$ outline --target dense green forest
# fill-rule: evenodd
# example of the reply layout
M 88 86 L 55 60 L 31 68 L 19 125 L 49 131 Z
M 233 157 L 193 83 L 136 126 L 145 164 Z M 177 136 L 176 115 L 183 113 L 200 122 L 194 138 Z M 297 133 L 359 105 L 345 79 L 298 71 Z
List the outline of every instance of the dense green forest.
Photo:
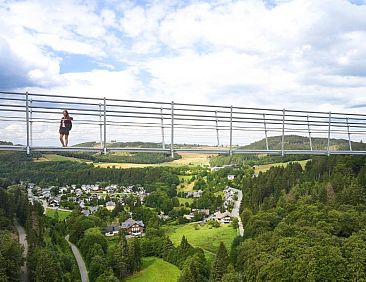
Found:
M 31 162 L 25 153 L 13 152 L 0 152 L 0 178 L 4 178 L 13 183 L 18 183 L 21 181 L 37 183 L 40 185 L 56 185 L 60 186 L 68 184 L 95 184 L 96 182 L 107 181 L 117 184 L 126 185 L 140 184 L 148 186 L 154 183 L 163 183 L 167 185 L 178 184 L 179 180 L 174 172 L 174 168 L 151 167 L 145 168 L 128 169 L 102 168 L 95 167 L 91 164 L 79 163 L 64 161 L 66 162 Z
M 173 159 L 170 155 L 159 153 L 146 153 L 142 152 L 134 153 L 114 153 L 102 154 L 98 153 L 78 152 L 59 152 L 58 155 L 77 158 L 85 160 L 90 160 L 94 162 L 122 163 L 134 163 L 149 164 L 153 164 L 173 161 L 174 160 L 182 158 L 179 154 L 175 154 Z
M 339 157 L 317 157 L 308 163 L 304 172 L 300 165 L 295 163 L 286 167 L 274 167 L 265 173 L 260 173 L 258 177 L 243 179 L 241 184 L 244 194 L 241 210 L 241 217 L 245 227 L 245 234 L 244 239 L 234 251 L 236 269 L 246 281 L 364 281 L 366 274 L 366 176 L 365 157 Z
M 40 203 L 29 204 L 26 192 L 23 186 L 17 185 L 9 186 L 5 190 L 0 183 L 0 281 L 20 281 L 20 267 L 23 263 L 22 250 L 14 235 L 14 221 L 18 220 L 21 225 L 25 227 L 27 235 L 28 247 L 28 251 L 27 262 L 30 281 L 50 281 L 50 275 L 52 272 L 52 281 L 80 281 L 79 271 L 77 267 L 76 262 L 70 248 L 64 238 L 66 234 L 67 228 L 66 223 L 43 216 L 43 208 Z
M 304 170 L 298 163 L 291 163 L 285 167 L 274 167 L 256 176 L 252 168 L 248 165 L 211 172 L 207 169 L 187 167 L 177 168 L 166 167 L 135 169 L 103 169 L 84 164 L 70 162 L 38 163 L 31 162 L 24 153 L 2 152 L 0 156 L 0 215 L 2 247 L 20 249 L 15 240 L 10 241 L 14 217 L 26 227 L 30 245 L 28 260 L 32 281 L 47 281 L 46 273 L 55 273 L 55 281 L 75 281 L 79 279 L 74 260 L 63 237 L 70 233 L 70 240 L 79 247 L 87 264 L 91 281 L 121 281 L 141 268 L 141 257 L 156 256 L 178 266 L 181 270 L 180 282 L 213 281 L 365 281 L 366 272 L 366 156 L 346 156 L 314 157 L 307 163 Z M 175 196 L 180 174 L 191 174 L 189 181 L 195 181 L 194 188 L 203 190 L 202 197 L 194 200 L 190 207 L 216 209 L 222 204 L 222 198 L 214 194 L 229 185 L 241 189 L 243 193 L 240 214 L 245 230 L 243 238 L 237 236 L 229 250 L 221 243 L 213 262 L 207 262 L 202 249 L 193 247 L 183 236 L 180 245 L 174 246 L 166 234 L 165 223 L 159 219 L 158 214 L 162 210 L 178 223 L 183 223 L 182 216 L 187 210 L 187 206 L 180 206 Z M 118 204 L 113 212 L 102 209 L 92 216 L 84 217 L 77 208 L 65 222 L 44 217 L 42 206 L 29 204 L 24 189 L 14 184 L 21 180 L 54 185 L 94 183 L 100 181 L 122 184 L 142 184 L 150 191 L 143 205 L 134 198 L 128 199 L 125 206 Z M 134 220 L 144 220 L 147 236 L 134 240 L 126 240 L 122 233 L 111 247 L 102 232 L 107 223 L 117 218 L 122 221 L 128 218 L 130 211 Z M 21 255 L 10 263 L 11 269 L 0 268 L 1 275 L 17 276 L 21 262 Z M 235 179 L 231 182 L 227 178 L 227 174 L 235 174 Z M 7 252 L 1 247 L 0 252 Z

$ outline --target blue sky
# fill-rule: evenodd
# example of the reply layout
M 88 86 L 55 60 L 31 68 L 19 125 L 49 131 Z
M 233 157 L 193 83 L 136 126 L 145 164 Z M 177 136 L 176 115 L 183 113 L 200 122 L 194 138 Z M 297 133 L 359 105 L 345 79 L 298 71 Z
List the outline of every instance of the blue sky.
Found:
M 0 89 L 101 97 L 204 103 L 245 106 L 344 111 L 349 110 L 363 112 L 366 101 L 366 0 L 242 0 L 180 1 L 176 0 L 156 1 L 119 1 L 115 0 L 93 1 L 65 0 L 55 3 L 47 0 L 0 1 Z

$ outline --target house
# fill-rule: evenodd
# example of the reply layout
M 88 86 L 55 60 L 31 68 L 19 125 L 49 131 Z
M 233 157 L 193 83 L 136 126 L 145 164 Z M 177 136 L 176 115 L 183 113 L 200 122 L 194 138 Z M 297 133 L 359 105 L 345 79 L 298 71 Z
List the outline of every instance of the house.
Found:
M 112 201 L 108 201 L 106 204 L 106 207 L 108 211 L 110 211 L 114 210 L 116 204 Z
M 193 217 L 194 219 L 194 214 L 192 213 L 188 214 L 183 215 L 183 218 L 189 221 L 192 221 Z
M 144 223 L 141 221 L 136 221 L 131 218 L 130 218 L 121 224 L 121 228 L 125 229 L 126 230 L 128 235 L 136 236 L 141 235 L 143 234 L 144 230 Z
M 227 178 L 230 182 L 230 180 L 234 180 L 235 176 L 236 175 L 227 175 Z
M 185 192 L 185 194 L 186 198 L 190 198 L 191 197 L 196 198 L 200 198 L 202 196 L 203 192 L 202 190 L 197 190 L 199 191 Z
M 118 233 L 121 229 L 121 225 L 117 224 L 113 223 L 115 224 L 108 225 L 105 229 L 105 236 L 113 236 L 117 234 L 118 234 Z
M 89 216 L 90 214 L 90 210 L 85 209 L 80 212 L 85 216 Z
M 89 206 L 90 213 L 93 213 L 97 211 L 98 210 L 98 206 L 91 206 L 90 208 Z
M 231 221 L 231 213 L 228 211 L 224 211 L 226 212 L 222 213 L 219 211 L 214 214 L 215 215 L 215 219 L 219 222 L 225 224 L 229 224 Z
M 196 212 L 200 213 L 207 217 L 210 215 L 210 210 L 208 209 L 192 209 L 193 214 L 195 212 Z

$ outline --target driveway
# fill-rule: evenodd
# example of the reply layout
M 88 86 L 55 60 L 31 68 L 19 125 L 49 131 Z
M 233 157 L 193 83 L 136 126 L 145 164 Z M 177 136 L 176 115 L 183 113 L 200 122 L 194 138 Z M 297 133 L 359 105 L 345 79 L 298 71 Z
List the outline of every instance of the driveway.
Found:
M 245 236 L 244 235 L 244 230 L 242 222 L 240 216 L 239 212 L 240 206 L 242 199 L 243 196 L 242 191 L 231 187 L 232 190 L 237 193 L 238 198 L 234 205 L 232 212 L 232 216 L 237 218 L 238 219 L 239 227 L 239 232 L 241 237 Z

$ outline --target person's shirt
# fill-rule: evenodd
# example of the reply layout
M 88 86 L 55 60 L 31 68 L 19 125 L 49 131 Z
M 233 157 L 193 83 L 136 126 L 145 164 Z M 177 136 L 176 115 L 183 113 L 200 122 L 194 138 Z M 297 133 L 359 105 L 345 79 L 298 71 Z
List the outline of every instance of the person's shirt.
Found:
M 70 130 L 72 126 L 72 122 L 70 122 L 74 119 L 71 117 L 67 117 L 69 118 L 62 117 L 61 119 L 60 126 L 61 128 L 65 128 L 69 130 Z

